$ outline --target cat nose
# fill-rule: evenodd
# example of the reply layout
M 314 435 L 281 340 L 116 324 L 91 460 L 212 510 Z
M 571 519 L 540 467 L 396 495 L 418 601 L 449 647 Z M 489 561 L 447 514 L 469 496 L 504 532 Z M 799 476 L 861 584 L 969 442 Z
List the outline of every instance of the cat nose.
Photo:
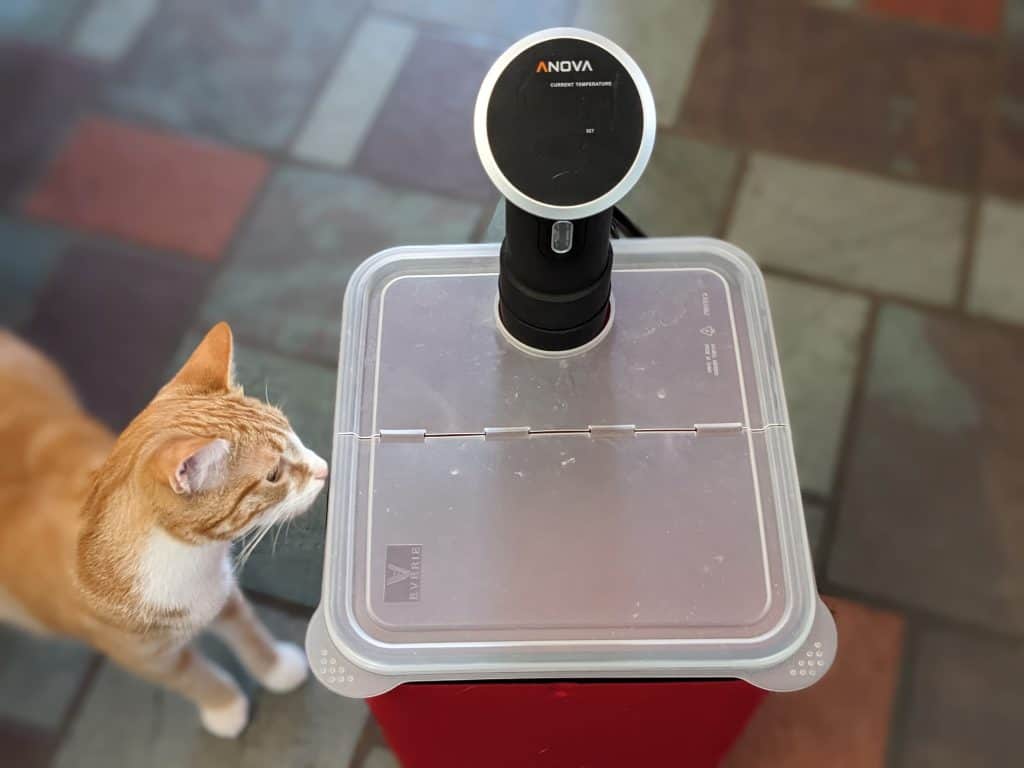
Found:
M 327 463 L 321 459 L 313 464 L 312 471 L 313 478 L 317 480 L 324 480 L 328 477 L 329 469 Z

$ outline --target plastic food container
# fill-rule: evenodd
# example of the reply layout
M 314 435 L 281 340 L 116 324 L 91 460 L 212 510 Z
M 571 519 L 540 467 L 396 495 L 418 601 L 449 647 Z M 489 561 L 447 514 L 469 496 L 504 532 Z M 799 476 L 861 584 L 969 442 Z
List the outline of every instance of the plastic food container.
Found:
M 347 290 L 343 316 L 322 601 L 308 628 L 307 651 L 319 682 L 341 695 L 367 699 L 405 766 L 714 765 L 741 729 L 764 691 L 789 691 L 812 685 L 827 672 L 836 651 L 835 623 L 816 592 L 783 389 L 763 280 L 751 259 L 729 244 L 707 238 L 615 240 L 614 315 L 605 333 L 582 352 L 538 354 L 512 340 L 496 319 L 498 245 L 401 248 L 379 253 L 359 267 Z

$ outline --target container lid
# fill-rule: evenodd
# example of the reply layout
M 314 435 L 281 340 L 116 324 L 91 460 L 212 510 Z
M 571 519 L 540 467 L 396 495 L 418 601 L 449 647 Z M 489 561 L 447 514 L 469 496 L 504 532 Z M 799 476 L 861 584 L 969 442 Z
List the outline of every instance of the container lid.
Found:
M 549 677 L 739 677 L 773 690 L 804 687 L 825 673 L 835 649 L 834 625 L 816 595 L 781 382 L 762 279 L 749 257 L 719 241 L 677 238 L 615 242 L 614 318 L 606 336 L 584 353 L 568 356 L 529 354 L 502 332 L 495 311 L 498 245 L 398 249 L 379 254 L 359 268 L 349 285 L 344 311 L 323 597 L 307 638 L 314 669 L 325 684 L 347 695 L 370 696 L 407 681 Z

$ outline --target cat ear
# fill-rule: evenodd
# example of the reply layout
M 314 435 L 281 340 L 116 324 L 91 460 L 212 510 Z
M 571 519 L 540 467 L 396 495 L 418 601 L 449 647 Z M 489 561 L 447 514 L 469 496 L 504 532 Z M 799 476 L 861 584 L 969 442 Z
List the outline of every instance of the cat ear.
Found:
M 168 484 L 175 493 L 188 494 L 209 490 L 218 486 L 226 474 L 230 445 L 227 440 L 196 437 L 178 437 L 170 440 L 157 451 L 153 465 L 159 479 Z
M 171 381 L 169 386 L 185 387 L 193 394 L 224 392 L 234 387 L 233 350 L 233 338 L 231 329 L 226 322 L 220 322 L 210 330 L 181 369 Z

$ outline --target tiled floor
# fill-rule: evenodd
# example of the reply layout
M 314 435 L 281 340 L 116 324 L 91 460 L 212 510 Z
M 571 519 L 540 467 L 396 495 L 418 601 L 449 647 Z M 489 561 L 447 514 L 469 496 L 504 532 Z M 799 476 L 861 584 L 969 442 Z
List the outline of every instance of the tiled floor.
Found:
M 470 113 L 481 75 L 502 47 L 532 29 L 575 23 L 609 34 L 634 54 L 652 80 L 660 133 L 650 168 L 622 206 L 648 234 L 724 236 L 749 250 L 767 272 L 817 573 L 839 624 L 841 652 L 832 675 L 805 694 L 770 698 L 728 760 L 729 768 L 753 766 L 1009 766 L 1020 760 L 1017 738 L 1024 724 L 1024 122 L 1024 0 L 655 0 L 639 3 L 622 0 L 325 0 L 210 3 L 199 0 L 6 0 L 0 3 L 0 323 L 18 330 L 58 359 L 93 410 L 115 428 L 127 423 L 210 323 L 227 318 L 236 330 L 238 376 L 247 389 L 282 404 L 311 448 L 328 455 L 342 293 L 354 266 L 376 250 L 407 243 L 466 242 L 481 238 L 497 199 L 474 157 Z M 24 638 L 0 627 L 0 755 L 19 766 L 198 765 L 396 766 L 363 704 L 331 696 L 314 684 L 286 698 L 257 693 L 255 721 L 238 743 L 203 736 L 191 708 L 69 644 Z M 261 545 L 242 575 L 273 626 L 296 639 L 319 596 L 324 500 L 305 519 Z

